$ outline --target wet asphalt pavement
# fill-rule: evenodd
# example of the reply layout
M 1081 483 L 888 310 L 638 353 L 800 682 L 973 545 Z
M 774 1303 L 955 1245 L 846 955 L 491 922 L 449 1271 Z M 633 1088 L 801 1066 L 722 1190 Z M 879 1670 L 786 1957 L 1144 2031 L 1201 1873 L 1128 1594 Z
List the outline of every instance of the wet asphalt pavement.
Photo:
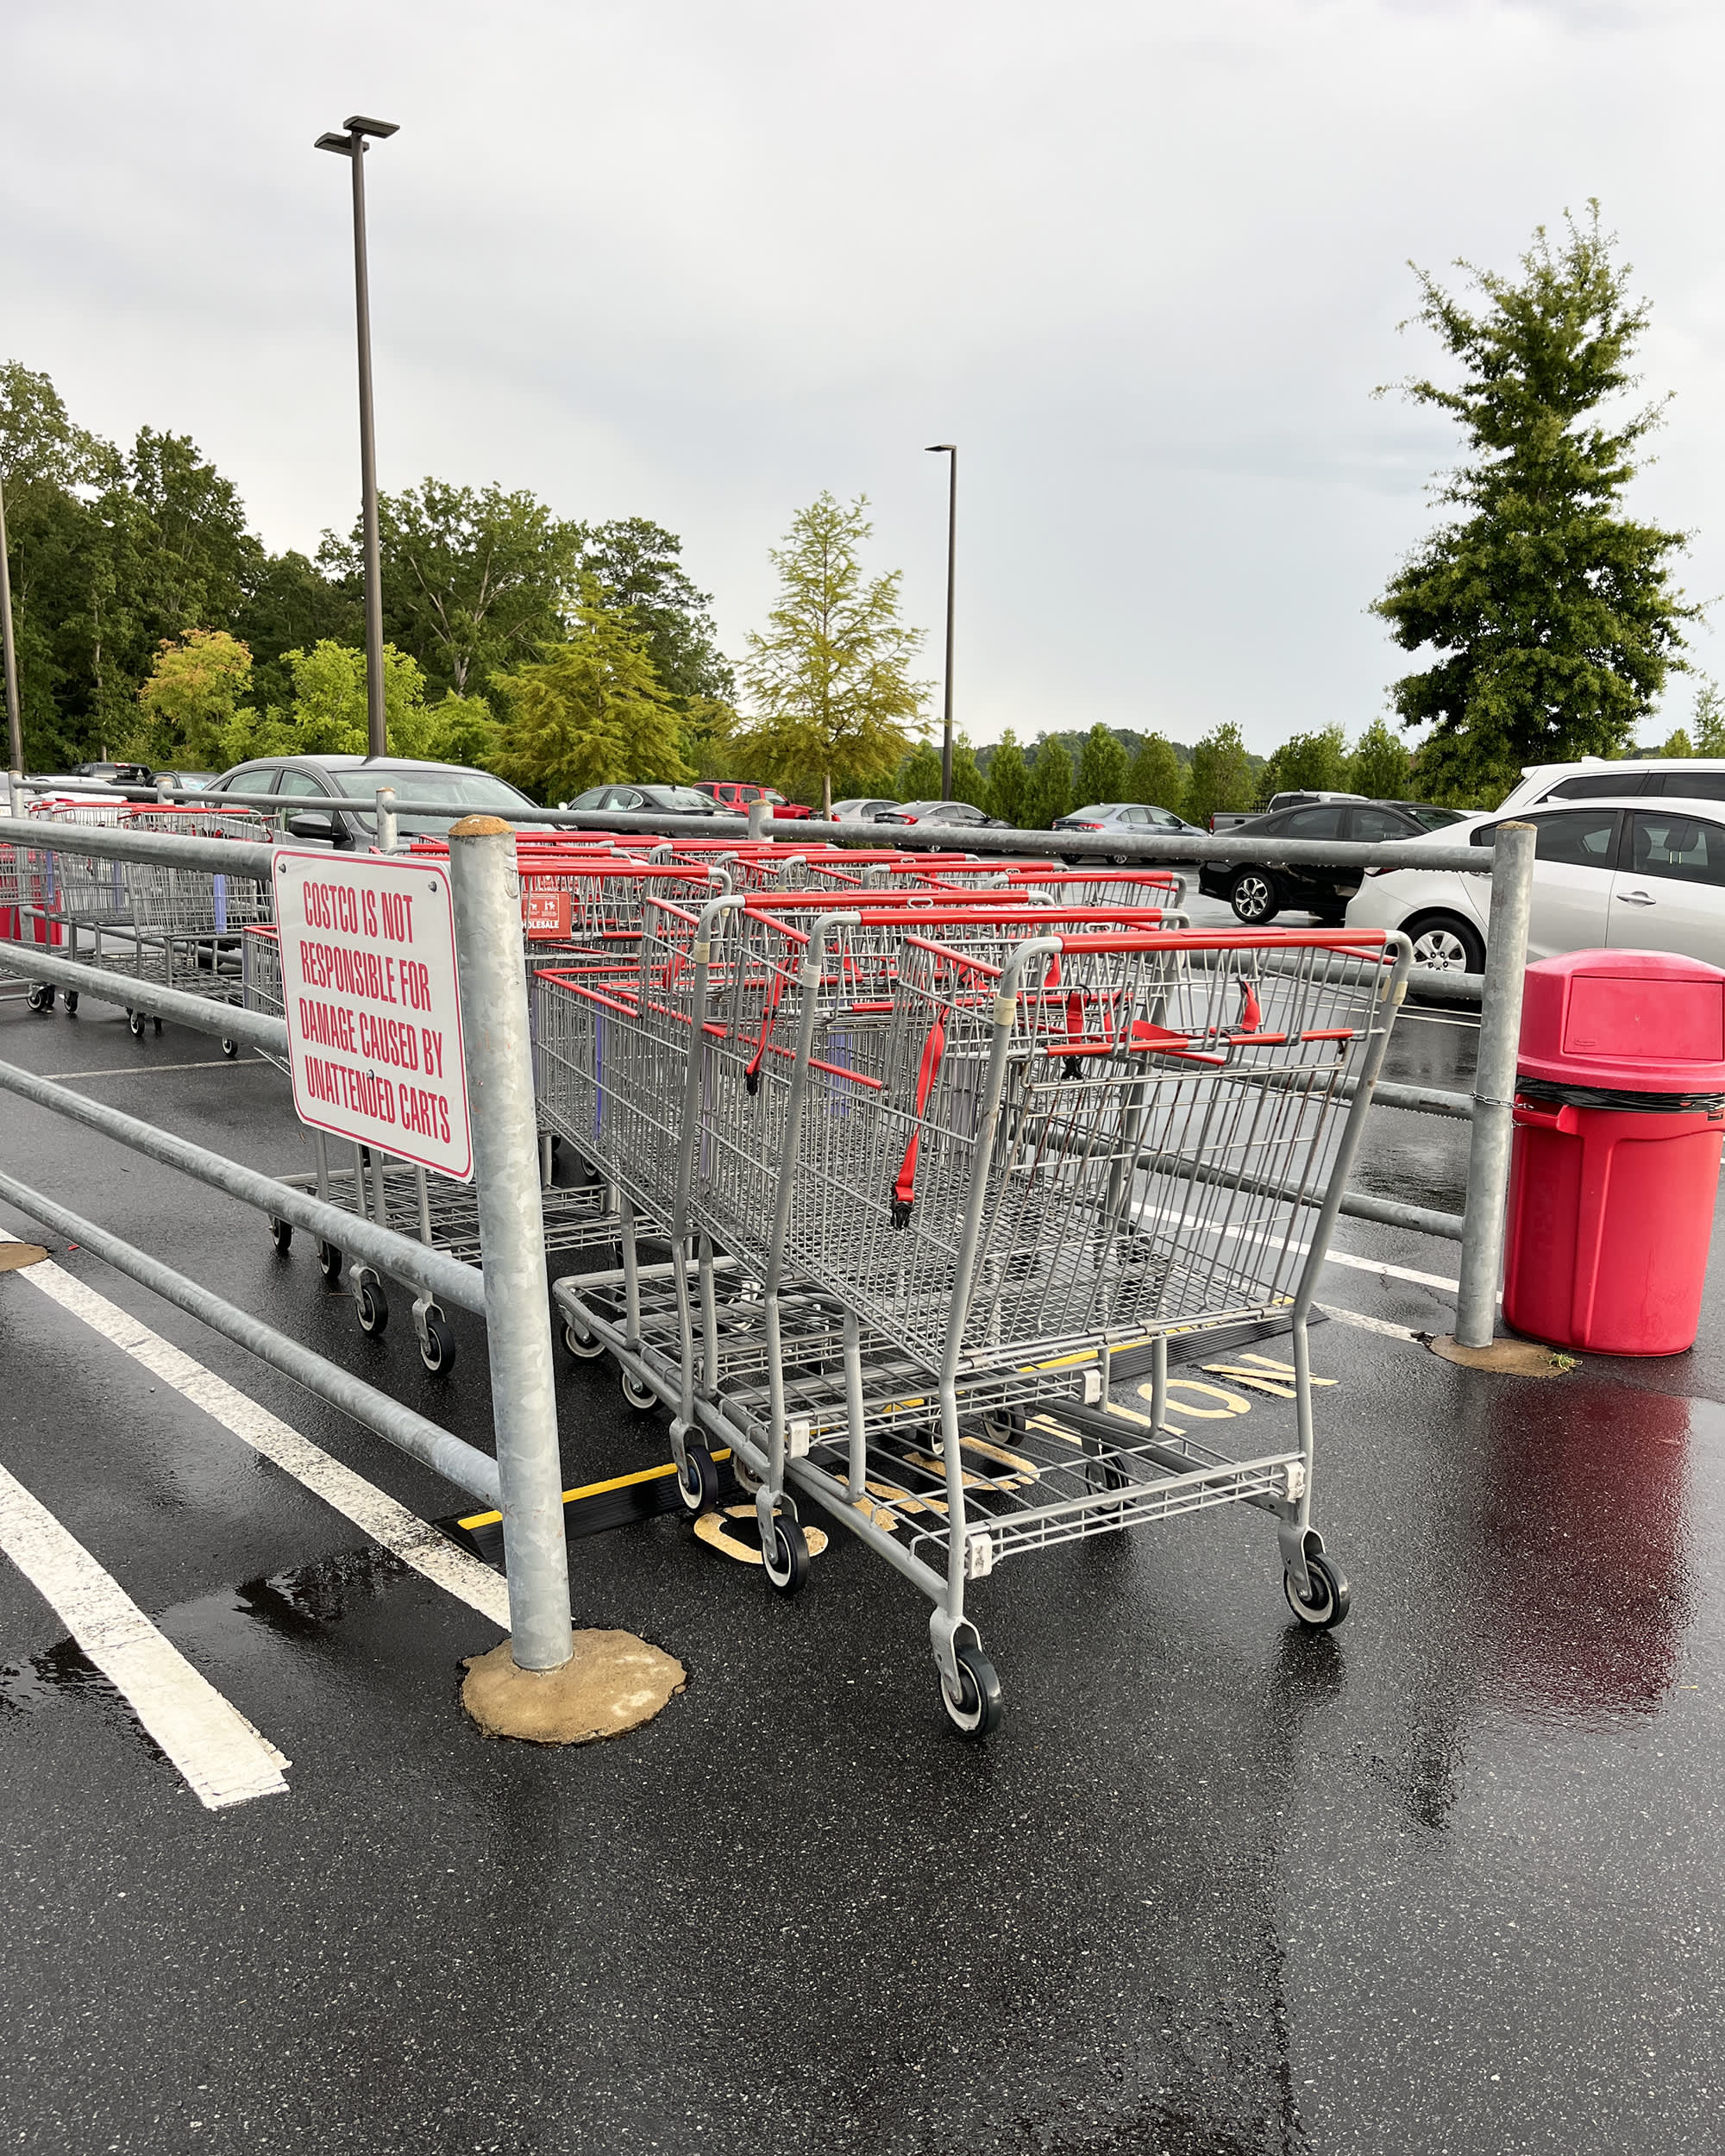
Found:
M 1354 1588 L 1353 1615 L 1334 1635 L 1306 1636 L 1288 1620 L 1270 1523 L 1234 1507 L 1010 1565 L 976 1589 L 973 1609 L 1006 1687 L 1007 1726 L 985 1748 L 958 1741 L 938 1707 L 922 1600 L 842 1535 L 790 1604 L 668 1518 L 574 1546 L 575 1621 L 634 1629 L 687 1665 L 687 1691 L 634 1736 L 561 1753 L 480 1739 L 458 1707 L 459 1661 L 500 1636 L 16 1274 L 0 1275 L 0 1461 L 82 1542 L 197 1668 L 291 1760 L 287 1794 L 206 1813 L 34 1589 L 0 1557 L 0 1797 L 6 1859 L 0 2147 L 39 2150 L 1145 2152 L 1147 2156 L 1715 2150 L 1720 2146 L 1725 1532 L 1725 1332 L 1717 1285 L 1698 1349 L 1653 1364 L 1593 1359 L 1550 1382 L 1459 1370 L 1404 1335 L 1446 1326 L 1456 1246 L 1348 1221 L 1321 1294 L 1339 1316 L 1312 1334 L 1320 1393 L 1316 1517 Z M 0 1162 L 477 1440 L 489 1443 L 482 1333 L 457 1313 L 461 1361 L 445 1383 L 422 1373 L 406 1320 L 367 1342 L 303 1245 L 278 1257 L 255 1214 L 2 1097 Z M 136 1044 L 104 1006 L 39 1019 L 0 1001 L 0 1054 L 272 1170 L 306 1158 L 279 1074 L 172 1028 Z M 460 1495 L 100 1264 L 47 1238 L 55 1261 L 429 1520 L 467 1507 Z M 629 1413 L 605 1364 L 563 1367 L 564 1470 L 582 1482 L 666 1457 L 662 1423 Z M 1458 1204 L 1465 1126 L 1377 1111 L 1361 1187 Z M 1387 1075 L 1461 1084 L 1473 1042 L 1464 1012 L 1408 1014 Z M 1243 1409 L 1189 1388 L 1185 1407 L 1283 1431 L 1286 1403 L 1232 1388 Z M 0 1206 L 0 1233 L 41 1234 Z

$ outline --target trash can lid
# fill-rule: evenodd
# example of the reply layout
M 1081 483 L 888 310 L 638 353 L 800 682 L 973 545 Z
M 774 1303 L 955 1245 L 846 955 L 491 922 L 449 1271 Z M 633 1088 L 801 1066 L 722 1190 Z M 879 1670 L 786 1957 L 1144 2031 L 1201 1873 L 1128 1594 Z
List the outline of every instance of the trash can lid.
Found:
M 1708 1094 L 1725 1091 L 1725 970 L 1686 956 L 1634 950 L 1586 950 L 1535 962 L 1527 968 L 1518 1064 L 1523 1077 L 1650 1092 Z

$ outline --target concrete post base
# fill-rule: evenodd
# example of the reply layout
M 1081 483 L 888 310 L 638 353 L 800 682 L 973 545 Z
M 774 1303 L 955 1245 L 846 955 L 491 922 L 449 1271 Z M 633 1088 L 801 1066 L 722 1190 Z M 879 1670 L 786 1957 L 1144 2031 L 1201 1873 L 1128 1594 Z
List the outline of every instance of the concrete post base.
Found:
M 1451 1335 L 1433 1336 L 1427 1343 L 1432 1351 L 1441 1358 L 1464 1367 L 1498 1373 L 1539 1378 L 1556 1377 L 1575 1367 L 1576 1358 L 1541 1343 L 1502 1337 L 1483 1349 L 1459 1346 Z
M 560 1669 L 545 1672 L 522 1670 L 515 1664 L 508 1639 L 486 1654 L 465 1659 L 461 1702 L 484 1734 L 551 1745 L 576 1744 L 620 1735 L 653 1719 L 687 1683 L 687 1671 L 674 1658 L 625 1631 L 574 1631 L 572 1658 Z

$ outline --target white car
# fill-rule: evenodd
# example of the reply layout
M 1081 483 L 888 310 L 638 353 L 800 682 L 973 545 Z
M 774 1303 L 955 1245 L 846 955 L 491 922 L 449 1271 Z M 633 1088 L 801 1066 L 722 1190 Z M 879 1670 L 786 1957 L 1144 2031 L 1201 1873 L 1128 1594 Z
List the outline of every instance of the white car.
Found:
M 1583 949 L 1621 947 L 1683 954 L 1725 968 L 1725 802 L 1683 798 L 1663 801 L 1634 795 L 1613 799 L 1571 801 L 1514 815 L 1502 810 L 1457 824 L 1441 835 L 1446 842 L 1489 846 L 1500 823 L 1529 821 L 1539 830 L 1527 956 L 1536 960 Z M 1413 941 L 1414 964 L 1435 969 L 1482 970 L 1489 928 L 1490 876 L 1443 871 L 1370 869 L 1347 910 L 1348 926 L 1403 930 Z
M 1523 768 L 1521 780 L 1493 812 L 1497 816 L 1559 799 L 1679 798 L 1725 802 L 1725 758 L 1612 760 L 1585 758 L 1577 762 Z

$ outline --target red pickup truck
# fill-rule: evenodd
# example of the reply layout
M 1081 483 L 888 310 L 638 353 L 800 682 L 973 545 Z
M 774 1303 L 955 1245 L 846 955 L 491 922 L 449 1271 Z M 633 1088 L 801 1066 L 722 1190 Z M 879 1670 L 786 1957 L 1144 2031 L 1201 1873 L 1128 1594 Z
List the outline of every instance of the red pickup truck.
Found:
M 790 802 L 772 788 L 752 782 L 716 780 L 697 782 L 697 790 L 711 797 L 720 807 L 745 815 L 752 803 L 764 799 L 772 807 L 775 818 L 808 818 L 814 813 L 810 807 Z

